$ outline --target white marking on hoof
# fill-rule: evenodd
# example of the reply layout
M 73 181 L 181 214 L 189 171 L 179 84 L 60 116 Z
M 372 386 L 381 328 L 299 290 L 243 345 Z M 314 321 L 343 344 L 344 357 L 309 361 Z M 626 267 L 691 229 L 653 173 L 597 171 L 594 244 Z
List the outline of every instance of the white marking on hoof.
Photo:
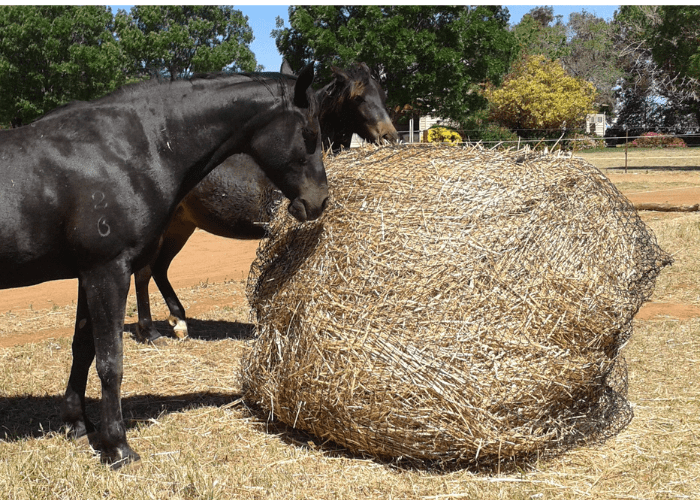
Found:
M 75 438 L 75 442 L 78 447 L 86 449 L 93 449 L 94 451 L 93 443 L 96 443 L 99 438 L 98 433 L 95 431 L 77 438 Z
M 169 344 L 169 340 L 166 336 L 162 336 L 148 342 L 151 346 L 158 348 L 159 347 L 165 347 Z
M 186 321 L 177 318 L 171 315 L 168 320 L 170 325 L 173 327 L 173 331 L 176 337 L 180 339 L 185 339 L 188 335 L 188 329 Z

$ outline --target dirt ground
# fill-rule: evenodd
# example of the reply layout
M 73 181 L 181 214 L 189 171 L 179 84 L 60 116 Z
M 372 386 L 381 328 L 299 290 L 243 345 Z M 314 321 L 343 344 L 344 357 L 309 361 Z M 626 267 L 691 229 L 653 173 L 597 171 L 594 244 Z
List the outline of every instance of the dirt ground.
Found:
M 633 150 L 629 152 L 626 173 L 624 149 L 612 152 L 578 153 L 603 171 L 633 203 L 650 202 L 680 205 L 691 205 L 700 203 L 700 150 Z M 233 280 L 244 281 L 255 255 L 258 242 L 225 239 L 197 230 L 170 267 L 169 276 L 174 288 L 179 291 L 204 283 L 215 284 Z M 0 290 L 0 315 L 13 311 L 48 309 L 75 304 L 77 297 L 77 280 L 63 280 L 22 288 Z M 700 307 L 687 304 L 672 304 L 651 302 L 644 305 L 637 315 L 638 319 L 667 318 L 687 319 L 700 316 Z M 210 295 L 204 292 L 198 295 L 196 307 L 188 307 L 188 317 L 194 317 L 221 306 L 246 306 L 244 294 L 238 293 L 234 296 Z M 72 328 L 63 327 L 32 335 L 12 336 L 0 336 L 0 348 L 25 342 L 35 342 L 46 338 L 72 335 Z M 150 293 L 158 292 L 155 284 L 151 283 Z M 133 282 L 130 294 L 134 293 Z

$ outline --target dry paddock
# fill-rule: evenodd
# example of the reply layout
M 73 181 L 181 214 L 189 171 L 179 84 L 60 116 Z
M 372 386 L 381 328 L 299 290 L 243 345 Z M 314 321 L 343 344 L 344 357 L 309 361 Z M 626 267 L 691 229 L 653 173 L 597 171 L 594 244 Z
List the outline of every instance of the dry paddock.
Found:
M 171 271 L 186 307 L 192 311 L 192 339 L 157 349 L 135 343 L 129 332 L 135 320 L 134 299 L 130 297 L 125 337 L 124 412 L 129 426 L 128 439 L 143 458 L 139 465 L 114 472 L 103 467 L 85 444 L 68 441 L 61 432 L 58 408 L 70 365 L 70 334 L 74 312 L 73 299 L 63 291 L 52 300 L 0 308 L 0 437 L 0 497 L 13 499 L 58 498 L 92 499 L 203 498 L 289 498 L 350 499 L 354 498 L 499 499 L 597 498 L 604 499 L 700 498 L 700 388 L 700 284 L 700 214 L 647 212 L 641 215 L 655 232 L 661 246 L 675 256 L 675 264 L 661 273 L 651 302 L 635 318 L 633 336 L 625 350 L 629 373 L 629 396 L 635 415 L 629 426 L 602 445 L 578 448 L 552 459 L 487 470 L 421 468 L 413 464 L 383 463 L 347 453 L 342 448 L 263 419 L 240 400 L 239 362 L 252 337 L 240 268 L 222 266 L 241 253 L 252 259 L 251 251 L 235 242 L 196 234 L 192 246 L 202 237 L 217 258 L 207 259 L 204 252 L 179 256 Z M 642 163 L 624 174 L 624 152 L 617 150 L 580 154 L 599 166 L 629 198 L 657 199 L 680 191 L 692 201 L 700 188 L 700 152 L 655 150 L 635 153 Z M 95 416 L 99 384 L 93 371 L 89 389 L 90 411 Z M 196 259 L 201 268 L 193 280 L 178 279 L 193 266 L 187 259 Z M 153 308 L 156 319 L 166 319 L 165 307 Z M 154 294 L 153 305 L 162 303 Z

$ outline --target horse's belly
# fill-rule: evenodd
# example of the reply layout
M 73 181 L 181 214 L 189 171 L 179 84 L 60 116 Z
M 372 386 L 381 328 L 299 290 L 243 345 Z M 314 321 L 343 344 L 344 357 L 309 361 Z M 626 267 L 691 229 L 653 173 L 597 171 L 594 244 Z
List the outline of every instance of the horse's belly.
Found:
M 33 210 L 14 207 L 6 200 L 2 207 L 5 211 L 0 218 L 0 288 L 9 288 L 32 285 L 46 281 L 76 277 L 74 260 L 63 234 L 63 225 L 56 209 L 48 204 Z
M 193 189 L 183 201 L 176 217 L 189 222 L 206 231 L 222 237 L 240 239 L 261 239 L 265 234 L 265 223 L 269 222 L 269 217 L 263 204 L 265 191 L 274 187 L 251 157 L 245 155 L 234 155 L 218 167 Z
M 0 289 L 14 288 L 33 285 L 48 281 L 76 278 L 77 276 L 76 270 L 66 262 L 59 258 L 52 256 L 42 256 L 41 258 L 26 260 L 20 262 L 16 259 L 5 259 L 0 256 Z

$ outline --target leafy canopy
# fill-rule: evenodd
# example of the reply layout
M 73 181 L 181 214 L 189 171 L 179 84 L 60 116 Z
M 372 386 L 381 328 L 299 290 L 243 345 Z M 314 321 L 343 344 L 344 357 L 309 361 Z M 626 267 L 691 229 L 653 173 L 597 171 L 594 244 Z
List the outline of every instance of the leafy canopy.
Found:
M 696 128 L 700 122 L 700 38 L 700 6 L 641 5 L 637 6 L 621 6 L 615 17 L 614 24 L 617 31 L 617 41 L 616 52 L 620 54 L 627 73 L 620 90 L 621 109 L 618 114 L 618 123 L 630 128 L 661 129 L 676 131 L 685 131 Z
M 513 26 L 512 31 L 517 41 L 518 47 L 521 53 L 530 55 L 541 54 L 552 60 L 558 59 L 570 53 L 567 45 L 566 26 L 562 23 L 561 16 L 553 16 L 553 7 L 538 7 L 527 13 L 517 25 Z
M 356 62 L 365 62 L 379 79 L 387 94 L 387 103 L 395 111 L 419 108 L 423 114 L 429 113 L 462 122 L 476 111 L 485 107 L 486 103 L 478 91 L 479 84 L 488 81 L 498 83 L 507 70 L 516 52 L 514 35 L 507 30 L 509 15 L 507 9 L 497 6 L 427 6 L 405 5 L 389 6 L 367 5 L 335 6 L 318 5 L 289 7 L 290 28 L 285 28 L 278 18 L 278 29 L 274 31 L 277 47 L 295 70 L 314 59 L 321 63 L 321 82 L 330 79 L 330 65 L 343 67 Z
M 615 48 L 615 39 L 613 26 L 605 20 L 584 10 L 578 13 L 571 13 L 567 26 L 568 53 L 561 58 L 561 62 L 569 75 L 586 80 L 595 86 L 598 94 L 597 99 L 598 105 L 606 104 L 611 111 L 614 107 L 615 101 L 615 89 L 625 74 L 619 60 L 619 55 Z
M 573 128 L 582 124 L 587 114 L 592 112 L 596 95 L 595 86 L 580 79 L 569 76 L 558 61 L 551 61 L 541 54 L 526 58 L 517 64 L 512 72 L 500 88 L 490 85 L 485 86 L 484 94 L 490 103 L 490 118 L 511 129 L 538 129 Z
M 606 104 L 610 110 L 614 105 L 614 90 L 618 81 L 623 75 L 614 45 L 614 29 L 608 22 L 584 10 L 571 14 L 566 25 L 562 21 L 562 16 L 553 16 L 553 7 L 537 7 L 526 14 L 513 30 L 523 55 L 543 55 L 550 60 L 560 60 L 569 75 L 583 79 L 594 84 L 598 92 L 599 105 Z
M 647 34 L 655 62 L 669 71 L 700 80 L 700 6 L 665 5 L 658 8 L 661 19 L 659 24 L 651 26 Z
M 127 81 L 127 75 L 123 72 L 124 58 L 111 33 L 112 14 L 105 7 L 93 6 L 60 6 L 56 5 L 26 6 L 0 6 L 0 90 L 0 123 L 10 123 L 14 126 L 26 124 L 59 105 L 72 100 L 88 100 L 110 92 Z
M 136 6 L 128 13 L 120 10 L 115 19 L 106 7 L 45 5 L 41 6 L 0 6 L 0 123 L 20 126 L 71 100 L 90 100 L 101 96 L 128 82 L 155 75 L 176 78 L 200 71 L 240 70 L 253 71 L 257 69 L 255 58 L 249 47 L 254 35 L 241 12 L 225 6 Z
M 231 70 L 255 71 L 257 65 L 255 57 L 249 46 L 253 39 L 252 29 L 248 25 L 246 16 L 229 6 L 147 6 L 134 6 L 128 14 L 120 9 L 115 18 L 115 29 L 123 49 L 131 61 L 130 73 L 145 76 L 157 74 L 174 79 L 191 75 L 196 72 Z

